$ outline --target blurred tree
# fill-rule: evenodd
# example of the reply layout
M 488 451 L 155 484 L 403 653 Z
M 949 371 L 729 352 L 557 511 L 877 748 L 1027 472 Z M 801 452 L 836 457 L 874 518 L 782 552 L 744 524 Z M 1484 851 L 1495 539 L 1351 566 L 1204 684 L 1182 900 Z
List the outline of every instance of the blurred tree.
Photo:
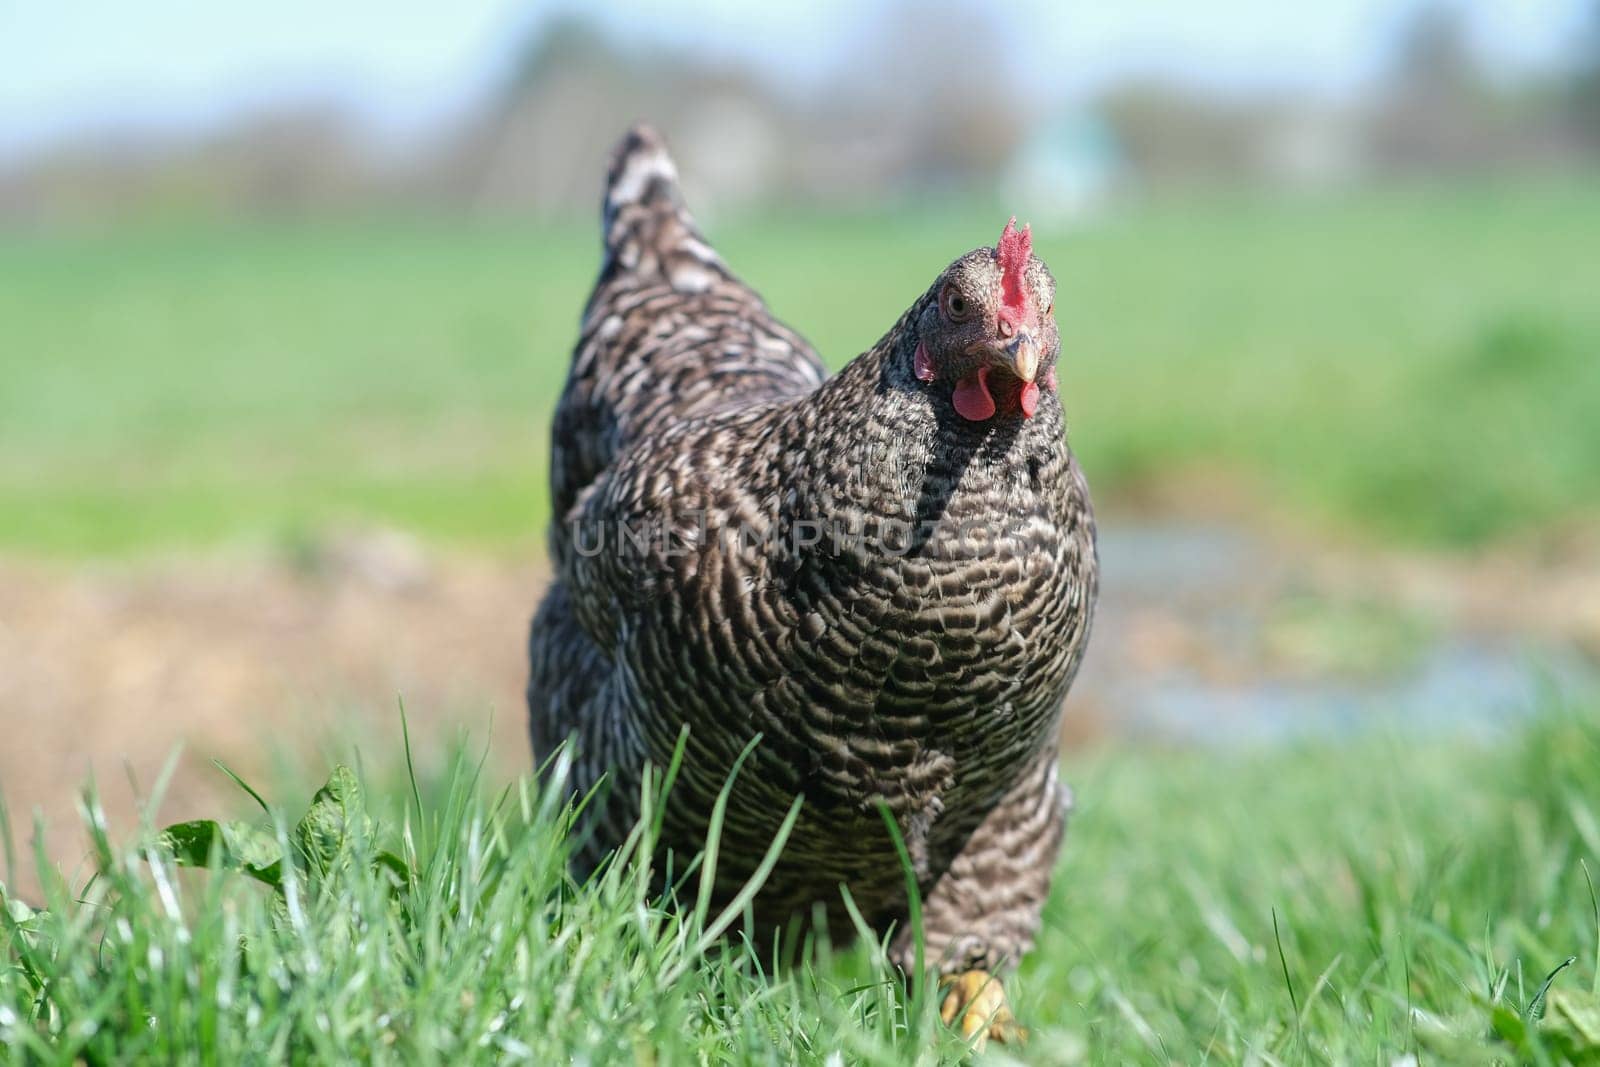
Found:
M 525 39 L 514 61 L 501 98 L 502 104 L 511 104 L 537 91 L 541 84 L 550 80 L 564 69 L 590 69 L 605 66 L 615 57 L 607 39 L 593 22 L 583 16 L 571 13 L 562 13 L 543 24 Z
M 1600 152 L 1600 0 L 1594 0 L 1591 6 L 1587 25 L 1579 40 L 1578 67 L 1573 83 L 1571 113 L 1576 135 L 1590 152 Z
M 1274 116 L 1265 104 L 1250 106 L 1237 102 L 1217 100 L 1174 85 L 1154 81 L 1129 82 L 1104 93 L 1099 104 L 1124 147 L 1130 165 L 1142 181 L 1152 185 L 1248 181 L 1257 171 L 1257 146 L 1262 142 Z
M 1475 169 L 1496 162 L 1500 152 L 1490 132 L 1492 101 L 1470 42 L 1462 9 L 1454 4 L 1435 2 L 1421 8 L 1402 28 L 1389 81 L 1378 102 L 1372 124 L 1372 149 L 1379 166 L 1405 172 L 1436 172 Z
M 848 53 L 835 80 L 839 96 L 833 103 L 834 120 L 872 131 L 890 180 L 913 188 L 994 181 L 1008 166 L 1030 127 L 1044 111 L 1024 96 L 1007 39 L 994 9 L 969 0 L 897 0 L 875 17 L 855 49 Z
M 475 123 L 450 157 L 458 192 L 478 204 L 553 212 L 593 205 L 596 174 L 612 137 L 633 117 L 629 101 L 638 97 L 641 64 L 628 61 L 588 16 L 564 13 L 536 26 L 525 40 L 495 101 Z
M 1460 98 L 1473 91 L 1479 81 L 1477 66 L 1471 52 L 1468 34 L 1461 10 L 1450 4 L 1434 3 L 1420 9 L 1402 33 L 1394 77 L 1401 89 L 1410 94 L 1443 104 Z
M 785 113 L 768 85 L 749 70 L 695 52 L 621 42 L 584 14 L 558 16 L 533 28 L 509 70 L 497 98 L 444 156 L 455 192 L 482 207 L 506 208 L 564 217 L 593 211 L 608 150 L 630 124 L 643 120 L 659 127 L 671 139 L 690 194 L 730 207 L 770 193 Z

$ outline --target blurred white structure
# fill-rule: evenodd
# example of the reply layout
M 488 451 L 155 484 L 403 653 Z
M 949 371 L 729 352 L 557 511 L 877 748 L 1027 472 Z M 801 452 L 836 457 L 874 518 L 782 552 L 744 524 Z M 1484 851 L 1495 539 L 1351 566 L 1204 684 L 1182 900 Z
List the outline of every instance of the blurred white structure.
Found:
M 1009 202 L 1026 204 L 1031 221 L 1039 227 L 1064 227 L 1082 222 L 1100 212 L 1127 171 L 1113 130 L 1097 113 L 1084 109 L 1071 109 L 1038 125 L 1023 143 L 1002 182 L 1002 190 Z

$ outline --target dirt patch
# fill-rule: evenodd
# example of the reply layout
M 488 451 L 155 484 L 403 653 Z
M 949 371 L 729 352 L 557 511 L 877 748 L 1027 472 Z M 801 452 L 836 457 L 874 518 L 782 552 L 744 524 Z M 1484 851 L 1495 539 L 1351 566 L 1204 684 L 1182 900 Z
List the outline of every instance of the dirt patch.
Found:
M 183 749 L 160 812 L 172 821 L 233 810 L 232 788 L 208 763 L 215 757 L 247 774 L 267 774 L 275 750 L 290 754 L 338 739 L 359 739 L 373 762 L 390 760 L 401 739 L 397 703 L 403 695 L 413 737 L 434 750 L 459 726 L 477 743 L 489 742 L 496 772 L 515 774 L 528 764 L 522 709 L 526 623 L 546 580 L 541 564 L 468 559 L 430 560 L 399 538 L 337 542 L 301 560 L 184 562 L 112 568 L 0 563 L 0 781 L 18 851 L 31 837 L 34 816 L 44 818 L 48 850 L 69 875 L 82 874 L 83 839 L 76 811 L 79 790 L 93 776 L 114 826 L 125 831 L 132 825 L 136 793 L 149 790 L 171 754 Z M 32 865 L 24 860 L 15 875 L 18 890 L 33 888 Z

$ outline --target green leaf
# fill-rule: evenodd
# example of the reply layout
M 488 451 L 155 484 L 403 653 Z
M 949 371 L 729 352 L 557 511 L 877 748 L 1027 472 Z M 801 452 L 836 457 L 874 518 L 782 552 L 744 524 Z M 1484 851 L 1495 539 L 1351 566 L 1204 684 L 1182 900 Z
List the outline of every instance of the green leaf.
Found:
M 1491 1007 L 1491 1023 L 1494 1033 L 1501 1039 L 1520 1051 L 1525 1051 L 1528 1044 L 1528 1031 L 1527 1024 L 1522 1014 L 1501 1000 Z
M 14 970 L 22 975 L 29 990 L 36 993 L 44 988 L 47 982 L 48 965 L 39 958 L 39 928 L 41 921 L 48 918 L 48 913 L 34 910 L 19 900 L 7 896 L 4 883 L 0 883 L 0 933 L 5 934 L 0 940 L 0 960 L 14 961 L 6 970 Z
M 325 875 L 334 869 L 343 855 L 352 836 L 370 836 L 370 822 L 365 815 L 360 785 L 355 775 L 346 765 L 336 765 L 327 782 L 314 796 L 311 807 L 294 829 L 294 844 L 309 873 L 315 876 Z
M 399 855 L 389 851 L 380 851 L 374 857 L 374 867 L 388 873 L 392 880 L 392 890 L 397 893 L 409 890 L 412 877 L 411 869 Z
M 1546 998 L 1545 1013 L 1540 1029 L 1541 1035 L 1549 1046 L 1558 1050 L 1570 1062 L 1581 1064 L 1600 1064 L 1600 997 L 1592 992 L 1560 989 L 1551 991 Z
M 195 820 L 169 826 L 159 833 L 158 844 L 182 866 L 208 867 L 215 851 L 217 865 L 223 869 L 239 870 L 275 888 L 281 884 L 283 856 L 275 837 L 267 832 L 243 822 L 222 823 L 212 820 Z
M 197 820 L 168 826 L 158 837 L 158 846 L 183 866 L 204 867 L 215 861 L 219 869 L 239 871 L 281 890 L 284 855 L 277 837 L 269 831 L 243 822 L 222 823 L 212 820 Z M 325 876 L 346 856 L 353 837 L 372 835 L 371 819 L 365 814 L 359 781 L 347 766 L 336 766 L 326 784 L 315 794 L 309 810 L 295 827 L 291 839 L 294 860 L 314 880 Z M 385 872 L 395 893 L 410 889 L 413 873 L 402 858 L 390 852 L 378 852 L 371 858 L 374 867 Z
M 33 919 L 37 913 L 21 900 L 9 896 L 4 883 L 0 881 L 0 912 L 13 923 L 20 925 Z

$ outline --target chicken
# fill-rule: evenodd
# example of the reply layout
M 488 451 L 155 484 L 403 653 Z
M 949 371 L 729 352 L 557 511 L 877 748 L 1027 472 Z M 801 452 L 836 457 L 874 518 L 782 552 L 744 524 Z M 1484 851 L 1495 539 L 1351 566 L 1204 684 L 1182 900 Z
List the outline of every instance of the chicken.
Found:
M 886 805 L 904 842 L 921 893 L 926 947 L 946 986 L 942 1014 L 978 1040 L 1018 1034 L 996 975 L 1031 947 L 1061 841 L 1069 795 L 1056 770 L 1061 707 L 1088 640 L 1097 587 L 1095 530 L 1086 482 L 1067 445 L 1055 370 L 1059 347 L 1052 277 L 1013 218 L 997 243 L 956 258 L 874 346 L 829 379 L 811 347 L 770 313 L 709 246 L 683 206 L 673 164 L 653 131 L 633 129 L 614 153 L 604 204 L 604 258 L 551 433 L 553 581 L 532 623 L 528 699 L 533 747 L 541 758 L 570 739 L 576 790 L 605 780 L 574 863 L 591 869 L 637 821 L 643 767 L 667 765 L 685 731 L 685 759 L 663 815 L 663 844 L 685 858 L 703 849 L 712 805 L 744 750 L 759 738 L 732 784 L 715 890 L 725 900 L 747 881 L 798 795 L 800 816 L 753 909 L 764 930 L 819 916 L 836 941 L 852 936 L 841 884 L 908 970 L 913 956 L 905 873 L 879 807 Z

